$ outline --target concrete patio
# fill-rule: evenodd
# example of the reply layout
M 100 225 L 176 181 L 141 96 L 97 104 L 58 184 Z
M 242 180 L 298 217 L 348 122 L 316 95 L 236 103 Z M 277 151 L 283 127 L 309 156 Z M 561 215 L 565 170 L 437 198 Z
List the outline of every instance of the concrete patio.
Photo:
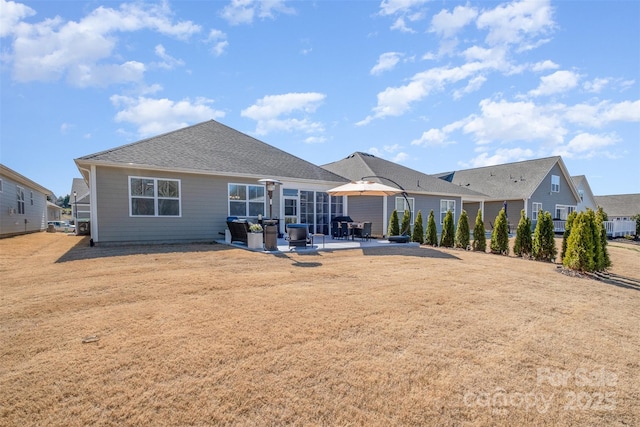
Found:
M 329 251 L 349 249 L 359 249 L 379 247 L 388 247 L 395 246 L 410 247 L 408 246 L 416 247 L 420 245 L 414 242 L 404 243 L 398 243 L 390 242 L 386 239 L 380 239 L 372 238 L 368 240 L 356 240 L 334 239 L 330 236 L 324 236 L 324 242 L 322 236 L 313 236 L 313 243 L 304 247 L 289 247 L 289 242 L 283 238 L 277 239 L 277 251 L 268 251 L 256 249 L 250 249 L 244 244 L 235 242 L 233 243 L 228 243 L 223 239 L 216 242 L 228 245 L 232 247 L 240 248 L 257 252 L 271 253 L 286 252 L 294 252 L 322 251 L 324 250 Z

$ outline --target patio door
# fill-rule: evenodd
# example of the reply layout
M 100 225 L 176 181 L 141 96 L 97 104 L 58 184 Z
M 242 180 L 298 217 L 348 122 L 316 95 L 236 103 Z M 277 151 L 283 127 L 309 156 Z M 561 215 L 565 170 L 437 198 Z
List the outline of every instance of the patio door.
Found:
M 297 189 L 288 189 L 284 188 L 283 191 L 284 215 L 285 224 L 299 223 L 299 198 Z

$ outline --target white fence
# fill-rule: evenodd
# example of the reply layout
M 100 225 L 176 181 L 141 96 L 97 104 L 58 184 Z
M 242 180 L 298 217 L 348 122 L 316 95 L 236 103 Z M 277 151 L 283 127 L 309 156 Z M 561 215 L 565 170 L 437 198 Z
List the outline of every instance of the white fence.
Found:
M 605 227 L 608 237 L 618 237 L 628 235 L 636 235 L 636 222 L 627 220 L 619 220 L 617 221 L 605 221 Z M 560 220 L 553 220 L 555 233 L 561 233 L 565 231 L 565 225 L 566 221 Z

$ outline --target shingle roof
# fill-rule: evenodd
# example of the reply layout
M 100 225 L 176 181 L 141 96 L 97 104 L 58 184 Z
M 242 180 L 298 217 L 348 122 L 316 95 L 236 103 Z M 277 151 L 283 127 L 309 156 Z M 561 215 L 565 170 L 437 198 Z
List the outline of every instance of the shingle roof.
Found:
M 381 158 L 376 157 L 370 154 L 360 152 L 356 152 L 341 160 L 323 165 L 323 168 L 354 181 L 359 180 L 365 177 L 373 176 L 390 178 L 398 183 L 409 193 L 441 194 L 466 196 L 470 198 L 484 199 L 484 195 L 466 188 L 459 186 Z M 390 185 L 391 183 L 383 179 L 368 178 L 368 179 Z
M 602 207 L 605 213 L 610 217 L 628 217 L 640 214 L 640 194 L 623 194 L 621 195 L 594 196 L 597 205 Z
M 85 204 L 90 203 L 90 191 L 84 179 L 80 178 L 74 178 L 72 184 L 71 193 L 69 194 L 73 197 L 74 190 L 77 194 L 77 203 L 83 203 Z
M 524 161 L 449 172 L 433 175 L 442 179 L 446 179 L 455 184 L 489 195 L 491 199 L 508 200 L 529 198 L 548 174 L 555 164 L 559 162 L 566 174 L 566 178 L 570 179 L 559 156 Z
M 168 170 L 176 170 L 208 173 L 281 178 L 291 178 L 344 183 L 345 179 L 313 164 L 213 120 L 181 129 L 126 145 L 79 158 L 79 162 L 103 163 L 113 165 L 152 167 Z

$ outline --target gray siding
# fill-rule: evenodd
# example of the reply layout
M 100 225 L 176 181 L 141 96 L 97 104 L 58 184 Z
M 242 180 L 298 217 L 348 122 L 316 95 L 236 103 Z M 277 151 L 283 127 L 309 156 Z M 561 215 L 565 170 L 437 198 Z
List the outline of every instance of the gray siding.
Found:
M 471 230 L 472 232 L 475 226 L 475 222 L 478 211 L 480 208 L 480 202 L 465 202 L 463 208 L 467 213 L 470 232 Z M 486 220 L 483 215 L 483 220 L 486 225 Z M 485 224 L 485 229 L 487 228 Z
M 550 212 L 553 218 L 555 216 L 555 208 L 557 204 L 562 205 L 577 206 L 580 200 L 575 197 L 571 189 L 572 183 L 567 182 L 558 163 L 557 162 L 532 195 L 528 202 L 527 212 L 529 217 L 532 217 L 533 202 L 542 203 L 542 210 Z M 556 193 L 551 191 L 551 175 L 556 175 L 560 177 L 560 191 Z M 537 221 L 532 221 L 534 227 Z
M 383 205 L 384 197 L 380 196 L 353 196 L 348 198 L 348 214 L 354 221 L 361 222 L 372 221 L 372 235 L 377 236 L 382 236 L 386 234 L 386 229 L 387 225 L 382 223 Z
M 47 212 L 46 195 L 26 185 L 18 183 L 5 176 L 1 176 L 2 182 L 2 190 L 0 193 L 0 237 L 5 237 L 33 232 L 41 231 L 45 230 L 47 223 Z M 25 198 L 24 202 L 25 210 L 24 214 L 18 214 L 17 191 L 17 185 L 24 189 Z M 33 199 L 31 199 L 31 193 L 33 193 Z
M 220 238 L 219 232 L 224 232 L 226 225 L 228 192 L 228 182 L 255 184 L 255 180 L 249 180 L 198 175 L 103 167 L 98 167 L 96 171 L 98 185 L 96 192 L 99 242 L 134 242 L 189 241 L 209 241 Z M 181 217 L 129 217 L 128 176 L 136 176 L 175 179 L 181 180 Z
M 485 202 L 484 207 L 484 214 L 483 221 L 487 230 L 492 230 L 496 219 L 500 211 L 504 206 L 504 201 L 494 201 L 492 202 Z M 524 200 L 507 200 L 507 219 L 512 231 L 515 231 L 520 218 L 520 213 L 524 206 Z M 474 218 L 474 225 L 475 223 L 475 216 Z

